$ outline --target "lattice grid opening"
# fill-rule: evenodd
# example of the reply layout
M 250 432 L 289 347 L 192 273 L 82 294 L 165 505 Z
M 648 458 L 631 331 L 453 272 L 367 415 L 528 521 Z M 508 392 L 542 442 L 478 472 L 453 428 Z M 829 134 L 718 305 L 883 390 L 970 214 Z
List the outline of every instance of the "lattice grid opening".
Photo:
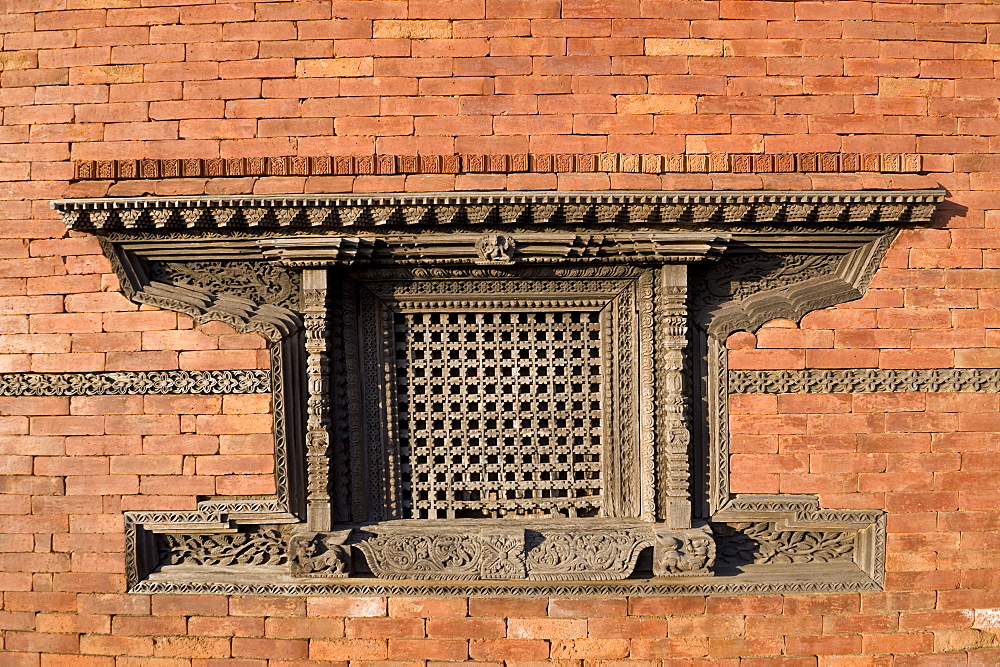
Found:
M 412 518 L 488 518 L 535 515 L 595 516 L 601 508 L 602 394 L 602 344 L 599 312 L 573 312 L 407 312 L 394 315 L 394 333 L 401 469 L 405 513 Z

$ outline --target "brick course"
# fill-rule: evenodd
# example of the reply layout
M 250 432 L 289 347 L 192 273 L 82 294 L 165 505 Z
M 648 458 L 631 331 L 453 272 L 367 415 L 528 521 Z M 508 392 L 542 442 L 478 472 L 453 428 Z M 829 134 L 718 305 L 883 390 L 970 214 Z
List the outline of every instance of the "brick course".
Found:
M 1000 62 L 995 5 L 970 0 L 941 3 L 770 1 L 424 0 L 0 0 L 0 372 L 268 368 L 263 339 L 125 300 L 93 237 L 67 234 L 48 201 L 59 197 L 525 189 L 811 189 L 948 188 L 948 199 L 930 228 L 905 230 L 890 249 L 865 298 L 730 338 L 732 369 L 873 368 L 994 368 L 1000 366 L 1000 220 L 996 66 Z M 26 397 L 0 398 L 0 663 L 14 665 L 272 665 L 382 662 L 389 664 L 609 664 L 823 665 L 998 664 L 1000 654 L 1000 565 L 997 558 L 1000 404 L 996 393 L 732 396 L 732 489 L 739 492 L 817 494 L 824 506 L 886 509 L 889 531 L 886 591 L 849 595 L 559 599 L 265 598 L 126 594 L 122 510 L 193 509 L 200 495 L 273 492 L 269 403 L 260 396 Z

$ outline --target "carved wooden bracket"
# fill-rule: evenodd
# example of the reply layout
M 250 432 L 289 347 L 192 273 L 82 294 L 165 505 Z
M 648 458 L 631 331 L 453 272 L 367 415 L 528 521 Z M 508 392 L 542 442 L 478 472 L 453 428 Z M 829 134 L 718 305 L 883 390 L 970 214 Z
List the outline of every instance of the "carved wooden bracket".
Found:
M 473 193 L 298 197 L 93 199 L 55 201 L 70 229 L 97 233 L 130 299 L 263 334 L 271 341 L 277 495 L 204 500 L 195 512 L 126 512 L 127 576 L 135 591 L 345 594 L 663 594 L 715 592 L 865 590 L 881 586 L 885 520 L 880 512 L 823 510 L 809 497 L 733 496 L 729 493 L 726 336 L 861 296 L 900 225 L 928 222 L 942 192 L 737 192 Z M 256 564 L 263 581 L 230 566 Z M 708 576 L 727 567 L 742 572 L 733 578 Z

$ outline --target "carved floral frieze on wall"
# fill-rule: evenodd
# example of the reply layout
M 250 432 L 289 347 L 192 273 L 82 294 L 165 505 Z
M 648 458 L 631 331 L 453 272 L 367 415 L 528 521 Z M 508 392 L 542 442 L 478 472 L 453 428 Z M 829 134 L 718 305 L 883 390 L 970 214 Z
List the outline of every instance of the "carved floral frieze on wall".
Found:
M 937 192 L 512 193 L 290 197 L 92 199 L 55 202 L 71 229 L 98 235 L 129 299 L 265 335 L 273 367 L 262 375 L 159 378 L 168 384 L 244 392 L 266 380 L 274 398 L 276 495 L 204 499 L 196 512 L 126 512 L 127 572 L 132 591 L 309 594 L 666 594 L 715 592 L 870 590 L 882 585 L 885 519 L 881 512 L 824 509 L 810 496 L 733 495 L 729 492 L 726 336 L 778 317 L 791 318 L 861 296 L 899 227 L 928 220 L 942 196 Z M 63 381 L 83 392 L 121 385 L 126 393 L 157 379 L 102 378 Z M 737 387 L 767 380 L 735 375 Z

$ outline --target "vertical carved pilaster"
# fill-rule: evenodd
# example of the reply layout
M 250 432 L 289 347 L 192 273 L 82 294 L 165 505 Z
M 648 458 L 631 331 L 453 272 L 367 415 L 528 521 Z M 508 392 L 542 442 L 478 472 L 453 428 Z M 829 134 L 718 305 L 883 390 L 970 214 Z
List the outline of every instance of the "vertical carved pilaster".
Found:
M 684 356 L 687 343 L 686 286 L 687 266 L 682 264 L 661 266 L 656 293 L 657 311 L 656 341 L 657 357 L 657 467 L 660 474 L 658 505 L 660 517 L 673 529 L 688 528 L 691 524 L 691 504 L 689 492 L 689 468 L 688 453 L 691 436 L 687 422 L 687 400 L 684 389 Z
M 637 280 L 636 306 L 639 318 L 638 325 L 638 361 L 637 365 L 639 377 L 638 395 L 639 433 L 639 497 L 640 518 L 647 521 L 655 521 L 657 503 L 656 492 L 657 476 L 655 451 L 656 415 L 654 342 L 655 320 L 654 289 L 655 275 L 652 271 L 644 271 Z
M 307 381 L 308 385 L 306 453 L 308 468 L 307 504 L 309 529 L 313 531 L 327 531 L 331 529 L 331 512 L 329 488 L 330 419 L 329 406 L 328 308 L 327 303 L 328 274 L 325 269 L 303 270 L 302 290 L 305 325 L 305 346 L 307 354 Z
M 706 514 L 710 516 L 721 509 L 729 501 L 729 423 L 728 400 L 729 395 L 728 380 L 728 355 L 725 339 L 707 336 L 707 387 L 709 411 L 708 416 L 708 500 Z

